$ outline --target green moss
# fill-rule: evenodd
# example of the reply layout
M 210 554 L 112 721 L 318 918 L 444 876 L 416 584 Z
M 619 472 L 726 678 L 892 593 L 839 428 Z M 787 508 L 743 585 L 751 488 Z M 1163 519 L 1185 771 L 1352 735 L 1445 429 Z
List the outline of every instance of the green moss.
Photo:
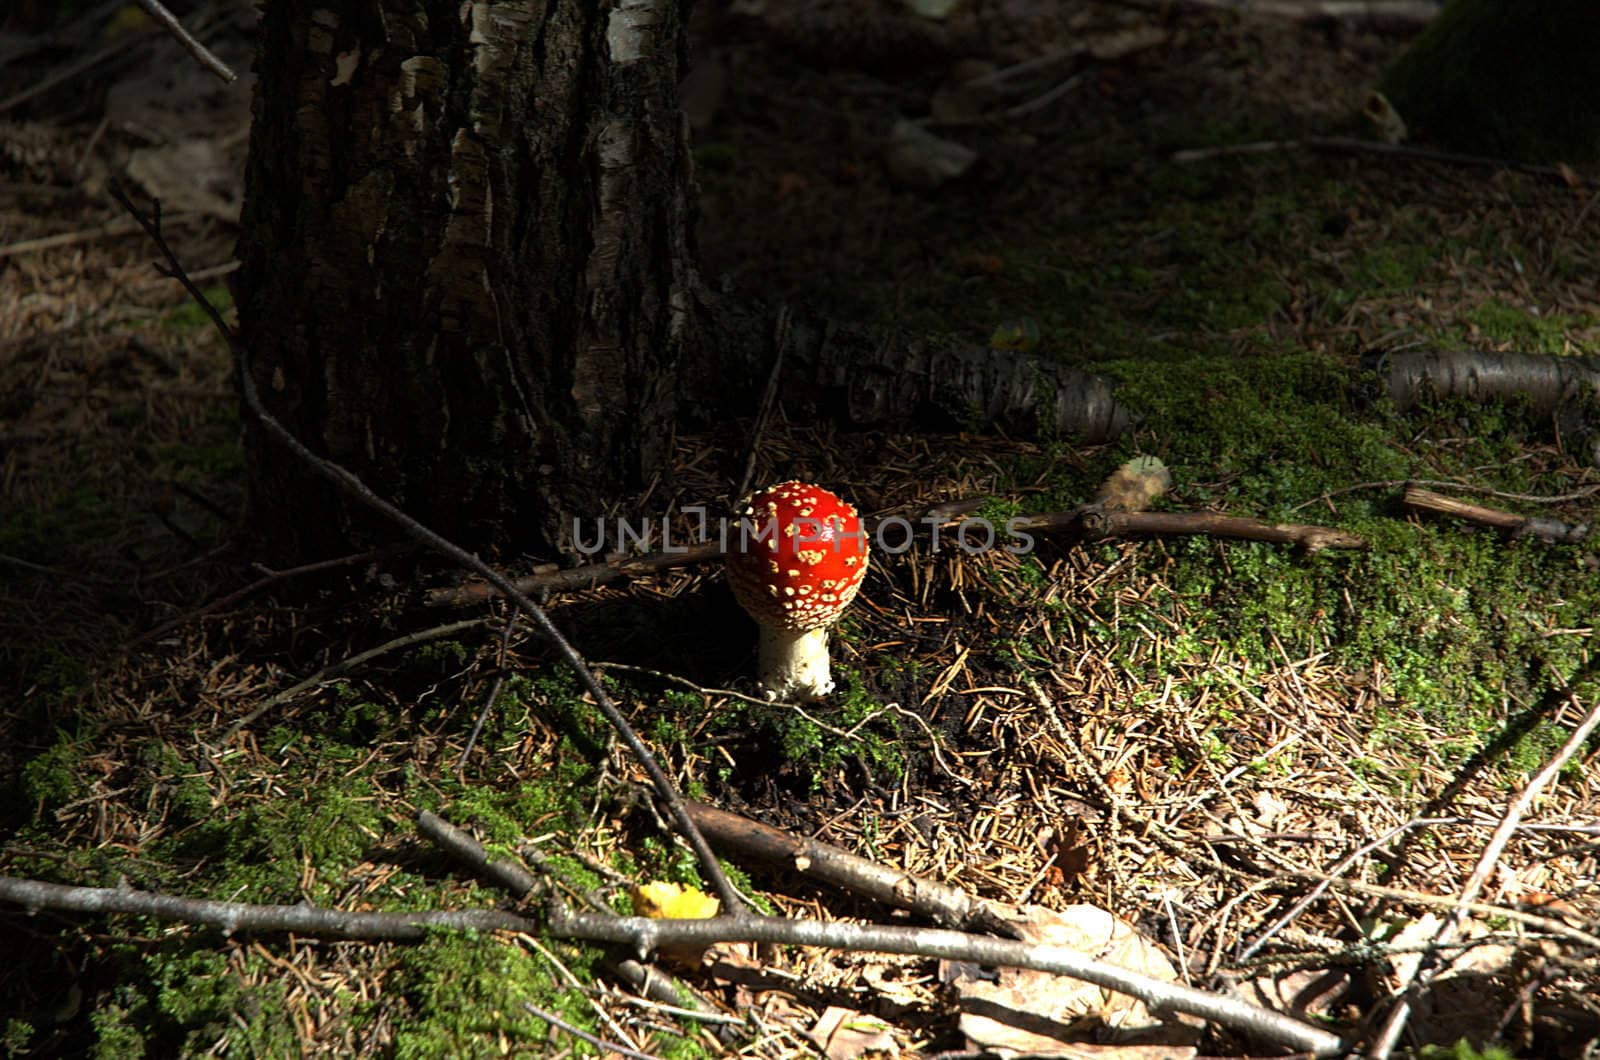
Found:
M 83 763 L 88 754 L 83 742 L 63 732 L 58 732 L 56 743 L 47 750 L 30 760 L 23 769 L 23 789 L 30 801 L 47 811 L 58 807 L 83 796 L 88 791 L 91 775 Z
M 1525 311 L 1499 299 L 1491 299 L 1481 304 L 1466 314 L 1465 321 L 1481 338 L 1496 343 L 1510 344 L 1520 351 L 1559 354 L 1567 349 L 1568 331 L 1593 324 L 1592 318 L 1559 314 L 1541 316 Z
M 35 1030 L 32 1024 L 20 1018 L 10 1017 L 0 1029 L 0 1047 L 9 1055 L 24 1055 L 29 1052 L 29 1045 Z
M 526 1004 L 542 1008 L 585 1030 L 595 1031 L 593 1011 L 579 993 L 567 990 L 548 963 L 516 946 L 489 935 L 442 933 L 403 951 L 390 984 L 392 995 L 406 999 L 406 1016 L 398 1021 L 394 1055 L 418 1060 L 531 1054 L 566 1045 L 548 1025 L 527 1010 Z M 562 954 L 570 969 L 585 975 L 591 959 L 584 950 Z

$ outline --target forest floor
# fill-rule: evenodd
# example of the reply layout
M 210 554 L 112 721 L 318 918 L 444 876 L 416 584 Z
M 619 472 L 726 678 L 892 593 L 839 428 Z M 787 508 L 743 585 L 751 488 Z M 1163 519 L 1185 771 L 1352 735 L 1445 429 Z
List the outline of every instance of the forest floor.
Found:
M 1593 660 L 1600 568 L 1593 544 L 1556 544 L 1406 510 L 1407 481 L 1523 515 L 1593 525 L 1600 495 L 1592 418 L 1446 398 L 1401 413 L 1382 397 L 1362 355 L 1422 349 L 1591 354 L 1600 347 L 1595 194 L 1551 176 L 1282 145 L 1313 136 L 1358 135 L 1365 95 L 1413 29 L 1117 5 L 996 0 L 970 5 L 947 36 L 906 36 L 907 16 L 838 0 L 697 23 L 695 119 L 705 275 L 720 285 L 848 318 L 1026 347 L 1113 378 L 1140 425 L 1116 442 L 819 431 L 774 418 L 760 438 L 757 481 L 813 477 L 880 517 L 981 497 L 987 518 L 1072 510 L 1131 456 L 1159 456 L 1174 478 L 1158 507 L 1339 527 L 1369 547 L 1321 552 L 1196 535 L 967 553 L 946 536 L 879 558 L 833 642 L 840 692 L 804 713 L 751 700 L 754 632 L 708 565 L 549 599 L 549 608 L 686 793 L 987 898 L 1065 912 L 1095 905 L 1134 925 L 1192 985 L 1240 994 L 1352 1034 L 1384 1006 L 1456 904 L 1510 805 L 1600 698 Z M 227 351 L 104 195 L 105 173 L 166 142 L 148 128 L 180 109 L 202 156 L 141 155 L 140 173 L 188 173 L 167 209 L 178 253 L 226 304 L 241 107 L 206 88 L 161 111 L 185 58 L 139 61 L 156 44 L 134 24 L 96 24 L 0 75 L 0 875 L 218 899 L 379 910 L 509 907 L 510 900 L 418 835 L 417 812 L 434 810 L 502 853 L 531 857 L 550 887 L 627 911 L 632 883 L 698 880 L 693 861 L 632 794 L 641 775 L 543 642 L 497 607 L 434 609 L 391 557 L 358 557 L 313 579 L 260 568 L 249 551 L 237 407 Z M 526 1005 L 652 1056 L 860 1054 L 815 1027 L 834 1008 L 877 1049 L 917 1056 L 1019 1044 L 960 1015 L 960 976 L 933 959 L 773 947 L 722 950 L 719 965 L 677 969 L 712 1015 L 698 1020 L 626 999 L 600 950 L 528 935 L 435 934 L 415 945 L 235 934 L 152 919 L 0 911 L 0 1044 L 17 1055 L 595 1055 Z M 1408 1027 L 1404 1048 L 1494 1043 L 1522 1055 L 1592 1055 L 1600 1039 L 1600 772 L 1591 740 L 1524 811 Z M 641 505 L 725 504 L 749 449 L 748 422 L 717 438 L 680 437 L 677 464 Z M 891 912 L 788 870 L 730 859 L 767 909 L 817 919 L 888 920 Z M 936 134 L 978 154 L 970 173 L 931 191 L 883 164 L 897 119 L 931 112 Z M 120 55 L 19 104 L 12 96 L 101 42 L 129 40 Z M 951 87 L 960 57 L 1014 71 L 986 96 Z M 1213 1028 L 1200 1051 L 1237 1054 L 1250 1043 Z

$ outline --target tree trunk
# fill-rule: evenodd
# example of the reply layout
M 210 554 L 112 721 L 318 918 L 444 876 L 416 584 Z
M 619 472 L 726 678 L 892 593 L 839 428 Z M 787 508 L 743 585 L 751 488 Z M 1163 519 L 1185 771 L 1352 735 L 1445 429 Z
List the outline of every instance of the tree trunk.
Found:
M 703 288 L 694 272 L 691 164 L 675 91 L 684 62 L 684 6 L 669 0 L 617 0 L 599 14 L 591 0 L 374 0 L 352 16 L 302 0 L 265 3 L 236 289 L 241 328 L 264 401 L 298 436 L 435 529 L 471 549 L 566 552 L 573 520 L 595 516 L 662 466 L 673 428 L 756 414 L 774 362 L 782 367 L 781 403 L 792 416 L 883 428 L 986 429 L 1107 440 L 1130 422 L 1105 381 L 1039 359 L 971 348 L 951 339 L 886 333 L 767 310 Z M 258 429 L 247 432 L 253 516 L 267 555 L 285 563 L 346 550 L 374 535 L 368 519 Z
M 559 545 L 572 514 L 590 515 L 659 465 L 672 421 L 677 366 L 694 339 L 689 163 L 675 92 L 683 63 L 683 5 L 667 0 L 475 0 L 377 0 L 356 6 L 275 0 L 264 4 L 252 140 L 236 287 L 241 327 L 264 400 L 300 437 L 445 534 L 478 549 Z M 367 519 L 254 429 L 247 436 L 254 517 L 270 556 L 303 558 L 349 548 Z

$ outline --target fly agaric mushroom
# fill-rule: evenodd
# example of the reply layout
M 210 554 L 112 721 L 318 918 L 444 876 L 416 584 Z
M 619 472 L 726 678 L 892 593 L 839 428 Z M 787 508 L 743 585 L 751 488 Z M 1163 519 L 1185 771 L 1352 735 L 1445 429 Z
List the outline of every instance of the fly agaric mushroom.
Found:
M 833 689 L 827 647 L 828 629 L 853 599 L 865 577 L 869 560 L 867 538 L 855 507 L 824 488 L 798 481 L 788 481 L 751 494 L 741 506 L 737 537 L 729 542 L 726 559 L 727 578 L 737 600 L 760 626 L 759 666 L 761 686 L 769 699 L 819 700 Z

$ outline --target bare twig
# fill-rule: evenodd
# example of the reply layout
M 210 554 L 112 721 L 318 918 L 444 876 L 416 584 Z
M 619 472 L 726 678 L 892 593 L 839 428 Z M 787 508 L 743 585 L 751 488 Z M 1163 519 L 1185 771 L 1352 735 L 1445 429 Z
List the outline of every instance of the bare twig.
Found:
M 1019 932 L 987 904 L 957 888 L 907 873 L 818 840 L 797 838 L 771 826 L 691 800 L 687 805 L 697 824 L 714 844 L 743 855 L 778 864 L 809 877 L 893 907 L 906 909 L 944 926 L 962 930 L 979 930 L 1019 939 Z
M 513 860 L 492 857 L 489 852 L 470 835 L 430 811 L 423 810 L 418 813 L 417 822 L 418 830 L 443 849 L 516 898 L 524 898 L 538 886 L 538 879 Z
M 1600 491 L 1600 483 L 1595 483 L 1564 494 L 1549 495 L 1508 492 L 1474 484 L 1451 480 L 1413 479 L 1393 479 L 1358 483 L 1325 492 L 1290 509 L 1296 511 L 1317 503 L 1324 503 L 1337 496 L 1362 490 L 1417 486 L 1427 488 L 1448 489 L 1487 495 L 1502 499 L 1528 503 L 1555 504 L 1584 499 Z M 1590 201 L 1600 201 L 1599 196 Z
M 1451 944 L 1466 918 L 1467 907 L 1477 896 L 1532 803 L 1582 747 L 1600 719 L 1600 700 L 1583 717 L 1563 745 L 1509 803 L 1500 823 L 1486 844 L 1472 872 L 1463 886 L 1455 906 L 1445 918 L 1433 940 L 1436 947 Z M 1367 1052 L 1373 1060 L 1385 1060 L 1393 1049 L 1409 1018 L 1413 1000 L 1441 968 L 1437 960 L 1424 958 L 1411 982 L 1407 985 Z M 1577 707 L 1576 692 L 1569 692 L 1569 702 Z
M 1439 12 L 1439 5 L 1429 0 L 1116 0 L 1121 4 L 1138 9 L 1165 13 L 1175 7 L 1209 12 L 1226 11 L 1306 22 L 1340 22 L 1350 24 L 1388 25 L 1413 28 L 1430 22 Z
M 1019 517 L 1010 524 L 1009 529 L 1020 531 L 1068 530 L 1077 532 L 1086 540 L 1136 536 L 1174 536 L 1195 534 L 1297 545 L 1311 552 L 1326 548 L 1357 549 L 1366 548 L 1366 542 L 1358 535 L 1339 529 L 1306 524 L 1272 523 L 1252 518 L 1229 516 L 1213 512 L 1164 512 L 1106 511 L 1091 505 L 1075 511 L 1057 514 Z
M 726 917 L 698 920 L 603 917 L 559 913 L 552 916 L 550 930 L 557 936 L 634 945 L 642 954 L 667 946 L 707 947 L 720 942 L 743 941 L 917 955 L 1036 970 L 1071 977 L 1135 997 L 1156 1013 L 1188 1013 L 1273 1042 L 1327 1057 L 1341 1052 L 1343 1042 L 1335 1035 L 1292 1018 L 1246 1002 L 1163 981 L 1095 960 L 1069 948 L 931 928 L 912 928 L 754 916 L 735 921 Z
M 1249 155 L 1308 149 L 1340 154 L 1367 154 L 1413 161 L 1429 162 L 1468 168 L 1503 169 L 1556 181 L 1567 186 L 1575 179 L 1586 187 L 1600 187 L 1600 178 L 1579 176 L 1564 168 L 1483 156 L 1469 155 L 1346 137 L 1312 137 L 1300 140 L 1280 140 L 1258 141 L 1176 151 L 1170 157 L 1172 162 L 1187 163 L 1237 155 Z
M 1313 552 L 1325 548 L 1366 548 L 1366 542 L 1357 535 L 1333 528 L 1302 524 L 1278 524 L 1209 512 L 1173 513 L 1106 511 L 1093 504 L 1070 511 L 1018 516 L 1005 529 L 1043 532 L 1072 531 L 1089 540 L 1126 536 L 1164 536 L 1196 534 L 1294 544 Z M 602 563 L 564 569 L 556 568 L 515 579 L 512 584 L 524 591 L 562 591 L 588 589 L 626 577 L 640 576 L 722 558 L 724 552 L 718 542 L 707 542 L 636 557 L 621 557 Z M 424 599 L 429 606 L 466 606 L 487 601 L 497 595 L 497 587 L 479 582 L 431 591 Z M 910 522 L 942 521 L 941 528 L 961 527 L 959 517 L 984 504 L 985 499 L 952 501 L 930 508 Z M 884 520 L 867 520 L 867 534 L 875 536 Z
M 300 682 L 269 697 L 248 714 L 232 723 L 224 733 L 222 742 L 227 743 L 241 730 L 258 720 L 270 711 L 327 681 L 350 672 L 367 662 L 391 652 L 486 625 L 489 620 L 481 618 L 458 621 L 406 634 L 328 666 Z
M 506 661 L 510 643 L 520 612 L 513 606 L 502 635 L 494 681 L 476 718 L 458 762 L 457 770 L 458 775 L 464 772 L 467 762 L 485 723 L 504 685 L 508 673 Z
M 314 453 L 266 409 L 255 386 L 249 350 L 198 286 L 188 276 L 161 231 L 159 201 L 152 217 L 136 208 L 120 187 L 113 187 L 112 194 L 155 241 L 166 261 L 166 268 L 205 312 L 234 355 L 241 394 L 247 407 L 266 431 L 311 468 L 353 499 L 380 513 L 416 541 L 447 556 L 456 563 L 479 574 L 521 608 L 546 635 L 649 778 L 730 914 L 736 916 L 746 908 L 695 826 L 673 784 L 581 657 L 540 606 L 492 567 L 378 496 L 349 470 Z
M 1522 515 L 1468 503 L 1412 485 L 1407 487 L 1403 494 L 1402 503 L 1412 510 L 1446 515 L 1507 532 L 1515 536 L 1530 536 L 1556 543 L 1578 543 L 1589 537 L 1590 527 L 1586 524 L 1571 525 L 1558 520 Z
M 102 63 L 132 49 L 138 38 L 132 35 L 126 35 L 35 82 L 11 96 L 0 101 L 0 115 L 70 80 Z
M 395 548 L 383 548 L 303 565 L 279 571 L 272 571 L 255 581 L 235 591 L 213 600 L 202 606 L 158 625 L 133 638 L 119 648 L 119 653 L 125 655 L 193 621 L 226 609 L 256 593 L 275 584 L 293 578 L 359 564 L 394 554 Z
M 435 929 L 537 931 L 540 925 L 526 918 L 491 910 L 394 912 L 357 912 L 306 905 L 267 905 L 182 898 L 125 888 L 78 887 L 0 876 L 0 899 L 19 904 L 31 911 L 50 909 L 105 914 L 123 913 L 215 927 L 227 934 L 238 932 L 286 932 L 352 940 L 416 941 Z
M 524 1002 L 525 1009 L 562 1031 L 594 1046 L 604 1053 L 615 1053 L 639 1060 L 660 1060 L 654 1056 L 615 1042 L 610 1042 L 588 1032 L 573 1026 L 554 1015 L 534 1006 L 530 1003 Z
M 177 18 L 157 0 L 137 0 L 140 6 L 187 50 L 202 65 L 226 83 L 237 81 L 237 74 L 188 32 Z
M 118 219 L 87 229 L 24 240 L 0 246 L 0 259 L 58 247 L 90 242 L 98 239 L 133 234 L 141 230 L 137 223 Z M 183 211 L 172 215 L 168 220 L 175 224 L 201 219 L 206 215 L 198 211 Z
M 1436 825 L 1449 820 L 1441 818 L 1418 818 L 1392 828 L 1377 838 L 1356 848 L 1327 870 L 1328 880 L 1316 883 L 1236 957 L 1234 964 L 1241 965 L 1248 961 L 1269 941 L 1329 889 L 1334 879 L 1341 877 L 1360 859 L 1376 849 L 1385 845 L 1398 835 L 1415 828 Z
M 697 920 L 676 920 L 572 914 L 559 905 L 552 913 L 548 930 L 556 936 L 631 945 L 641 957 L 663 946 L 683 945 L 703 948 L 719 942 L 746 941 L 925 956 L 1037 970 L 1076 978 L 1140 999 L 1155 1013 L 1190 1013 L 1269 1041 L 1327 1057 L 1343 1049 L 1339 1037 L 1284 1015 L 1242 1001 L 1159 980 L 1090 958 L 1065 947 L 1021 942 L 940 929 L 893 927 L 746 915 Z M 59 909 L 96 913 L 125 913 L 218 927 L 224 931 L 290 932 L 342 939 L 411 941 L 437 928 L 538 933 L 542 927 L 536 920 L 498 911 L 374 913 L 327 909 L 306 904 L 269 906 L 179 898 L 122 888 L 75 887 L 0 876 L 0 899 L 17 903 L 30 910 Z
M 1006 117 L 1015 118 L 1022 117 L 1044 108 L 1064 97 L 1081 84 L 1088 78 L 1090 71 L 1086 70 L 1073 74 L 1051 89 L 1034 98 L 1010 107 L 1004 112 Z

